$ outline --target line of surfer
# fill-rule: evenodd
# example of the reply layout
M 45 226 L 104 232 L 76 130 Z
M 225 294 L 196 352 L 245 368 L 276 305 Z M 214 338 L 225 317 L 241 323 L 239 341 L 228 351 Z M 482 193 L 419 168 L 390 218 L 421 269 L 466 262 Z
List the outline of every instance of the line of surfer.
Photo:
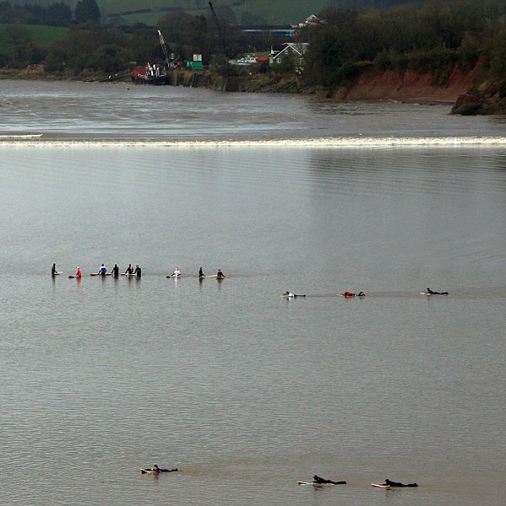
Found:
M 340 294 L 339 293 L 336 295 L 349 298 L 354 297 L 365 297 L 366 294 L 362 291 L 361 291 L 357 294 L 353 293 L 349 291 L 345 291 L 344 293 Z M 289 298 L 305 297 L 308 295 L 304 294 L 298 294 L 291 292 L 287 291 L 282 294 L 282 297 Z
M 405 484 L 401 482 L 395 482 L 388 479 L 385 479 L 384 483 L 372 483 L 371 485 L 374 487 L 391 489 L 392 488 L 414 488 L 418 487 L 418 483 L 411 483 Z M 298 484 L 303 485 L 313 485 L 317 486 L 326 485 L 344 485 L 348 483 L 345 481 L 335 481 L 327 479 L 322 478 L 317 475 L 313 475 L 313 481 L 309 482 L 299 481 Z
M 345 481 L 335 481 L 328 479 L 326 479 L 314 474 L 312 482 L 298 481 L 298 485 L 312 485 L 316 486 L 329 485 L 345 485 L 348 483 Z M 405 484 L 401 482 L 396 482 L 391 480 L 387 478 L 383 483 L 372 483 L 371 486 L 379 488 L 385 488 L 389 489 L 394 488 L 414 488 L 418 487 L 418 483 L 411 483 Z
M 312 481 L 298 481 L 298 485 L 311 485 L 315 486 L 334 485 L 345 485 L 348 483 L 344 480 L 336 481 L 323 478 L 315 474 L 313 477 Z M 401 482 L 394 482 L 389 479 L 385 479 L 384 483 L 372 483 L 372 487 L 392 489 L 393 488 L 414 488 L 418 487 L 418 483 L 411 483 L 405 484 Z M 170 469 L 160 468 L 156 463 L 150 468 L 140 468 L 141 474 L 152 474 L 156 476 L 161 473 L 171 473 L 180 471 L 179 467 Z
M 116 263 L 110 272 L 106 267 L 103 263 L 96 273 L 91 273 L 90 276 L 111 276 L 117 279 L 120 275 L 119 267 Z M 140 279 L 142 274 L 142 268 L 137 264 L 134 269 L 133 264 L 129 264 L 125 271 L 120 274 L 123 276 L 130 276 Z M 227 278 L 220 268 L 215 275 L 205 275 L 202 267 L 199 267 L 198 278 L 202 280 L 208 277 L 220 280 Z M 362 291 L 355 293 L 348 290 L 344 292 L 335 294 L 346 298 L 350 298 L 357 297 L 362 298 L 367 295 Z M 426 292 L 419 292 L 423 295 L 449 295 L 449 291 L 437 291 L 427 288 Z M 294 299 L 300 297 L 306 297 L 306 294 L 302 294 L 286 291 L 281 296 L 288 299 Z M 178 279 L 177 278 L 181 277 L 182 273 L 178 266 L 172 273 L 165 277 Z M 71 278 L 81 279 L 83 273 L 78 265 L 74 274 L 67 276 Z M 53 278 L 63 273 L 56 270 L 56 263 L 52 264 L 51 274 Z
M 328 479 L 322 478 L 317 475 L 313 475 L 313 481 L 309 482 L 299 481 L 298 484 L 303 485 L 313 485 L 317 486 L 326 485 L 344 485 L 348 483 L 345 481 L 335 481 Z M 403 488 L 407 487 L 409 488 L 418 487 L 418 483 L 413 483 L 405 484 L 401 482 L 395 482 L 388 479 L 385 479 L 384 483 L 372 483 L 371 485 L 375 487 L 382 488 Z
M 362 290 L 357 294 L 350 291 L 346 291 L 343 293 L 337 293 L 336 296 L 341 296 L 347 298 L 359 297 L 361 298 L 367 296 Z M 449 295 L 449 291 L 438 292 L 440 291 L 434 291 L 429 288 L 428 287 L 426 292 L 421 292 L 422 295 L 428 295 L 426 296 L 435 295 Z M 282 294 L 282 297 L 289 299 L 293 299 L 299 297 L 306 297 L 306 294 L 299 294 L 287 291 Z
M 120 276 L 120 271 L 118 266 L 116 263 L 110 272 L 107 269 L 103 262 L 98 271 L 90 274 L 90 276 L 111 276 L 116 279 Z M 142 268 L 137 264 L 134 269 L 133 264 L 129 264 L 125 271 L 121 273 L 124 276 L 135 276 L 138 280 L 142 275 Z M 206 276 L 203 271 L 202 267 L 200 266 L 198 274 L 199 279 L 204 279 L 207 277 L 212 277 L 218 279 L 223 279 L 226 277 L 220 268 L 215 275 Z M 77 265 L 75 272 L 67 277 L 72 278 L 76 278 L 78 279 L 82 278 L 82 269 Z M 168 278 L 179 278 L 182 274 L 180 269 L 177 266 L 172 273 L 166 276 Z M 53 263 L 51 271 L 52 278 L 62 274 L 62 272 L 57 270 L 56 263 Z

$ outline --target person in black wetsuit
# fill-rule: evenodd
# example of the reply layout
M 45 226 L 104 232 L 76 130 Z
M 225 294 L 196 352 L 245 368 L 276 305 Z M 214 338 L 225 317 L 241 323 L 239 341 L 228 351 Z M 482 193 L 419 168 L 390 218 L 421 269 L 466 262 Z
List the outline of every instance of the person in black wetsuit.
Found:
M 222 269 L 218 269 L 216 277 L 218 278 L 216 279 L 224 279 L 225 277 L 225 276 L 221 270 Z
M 136 267 L 134 273 L 137 276 L 138 280 L 141 276 L 142 272 L 140 267 L 138 266 L 140 265 L 136 265 Z
M 335 481 L 329 480 L 322 478 L 317 475 L 314 475 L 313 479 L 313 483 L 318 484 L 327 484 L 325 483 L 337 485 L 340 484 L 346 484 L 346 481 Z
M 51 273 L 52 277 L 55 277 L 56 275 L 56 265 L 57 264 L 53 263 Z
M 384 485 L 386 485 L 392 487 L 418 487 L 417 483 L 404 484 L 399 482 L 394 482 L 388 479 L 385 479 L 385 481 Z
M 433 291 L 429 288 L 427 288 L 427 293 L 431 295 L 435 295 L 433 294 L 440 295 L 448 295 L 448 292 L 439 292 Z
M 145 474 L 146 473 L 151 473 L 156 474 L 164 472 L 176 472 L 180 470 L 178 468 L 170 469 L 165 469 L 159 468 L 158 464 L 154 464 L 152 468 L 142 469 L 141 468 L 141 473 Z
M 115 264 L 112 270 L 112 275 L 114 278 L 118 278 L 119 276 L 119 267 Z
M 206 277 L 204 273 L 203 272 L 203 268 L 201 267 L 200 266 L 199 271 L 198 277 L 200 278 L 204 278 Z

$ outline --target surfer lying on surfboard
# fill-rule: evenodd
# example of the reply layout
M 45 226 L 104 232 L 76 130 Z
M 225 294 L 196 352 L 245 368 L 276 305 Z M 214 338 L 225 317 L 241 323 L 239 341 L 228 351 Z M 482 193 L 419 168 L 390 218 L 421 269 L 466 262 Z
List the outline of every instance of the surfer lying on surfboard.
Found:
M 385 483 L 381 484 L 378 484 L 384 487 L 418 487 L 417 483 L 404 484 L 399 482 L 394 482 L 388 479 L 385 479 Z
M 304 294 L 297 294 L 287 291 L 281 296 L 288 298 L 302 297 L 306 297 L 306 295 Z
M 314 475 L 313 478 L 313 483 L 316 484 L 331 484 L 335 485 L 342 484 L 346 484 L 346 481 L 335 481 L 329 480 L 322 478 L 317 475 Z
M 349 291 L 347 291 L 342 294 L 337 294 L 345 297 L 354 297 L 356 296 L 361 297 L 365 296 L 365 293 L 362 291 L 361 291 L 357 294 L 354 293 Z
M 448 295 L 449 292 L 439 292 L 433 291 L 429 288 L 427 288 L 427 292 L 425 292 L 429 295 Z
M 156 474 L 164 472 L 175 472 L 180 471 L 176 468 L 172 469 L 165 469 L 159 468 L 159 466 L 155 464 L 154 464 L 152 468 L 142 469 L 141 468 L 141 472 L 142 474 L 151 473 Z

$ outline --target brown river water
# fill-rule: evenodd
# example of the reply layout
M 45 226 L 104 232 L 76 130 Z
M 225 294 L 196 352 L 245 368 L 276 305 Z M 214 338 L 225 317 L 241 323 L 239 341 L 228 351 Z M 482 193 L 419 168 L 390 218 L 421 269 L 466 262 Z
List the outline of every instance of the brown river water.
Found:
M 322 103 L 300 96 L 221 94 L 201 90 L 116 84 L 0 81 L 0 221 L 2 233 L 0 288 L 0 400 L 2 503 L 11 506 L 88 504 L 114 506 L 165 504 L 192 505 L 351 506 L 504 505 L 506 390 L 506 129 L 502 118 L 450 117 L 448 106 L 387 103 Z M 140 264 L 142 279 L 90 277 L 103 262 L 109 268 Z M 315 474 L 348 484 L 319 489 L 297 485 L 298 480 L 310 481 Z M 370 486 L 386 479 L 418 483 L 418 488 L 382 490 Z M 182 471 L 154 476 L 139 473 L 153 464 Z M 198 280 L 200 266 L 209 275 L 221 268 L 228 278 Z M 366 292 L 365 298 L 337 297 L 346 290 Z M 421 296 L 428 289 L 450 292 L 448 296 Z M 307 296 L 290 300 L 280 297 L 287 290 Z M 68 279 L 78 265 L 83 271 L 82 280 Z M 62 275 L 53 280 L 49 272 L 54 261 Z M 177 266 L 183 271 L 180 279 L 166 278 Z

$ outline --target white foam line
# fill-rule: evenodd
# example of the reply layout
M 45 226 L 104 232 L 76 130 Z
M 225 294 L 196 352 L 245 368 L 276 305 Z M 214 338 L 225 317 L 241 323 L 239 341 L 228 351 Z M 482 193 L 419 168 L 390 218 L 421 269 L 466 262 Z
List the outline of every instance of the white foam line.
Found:
M 397 137 L 377 138 L 352 137 L 346 138 L 293 139 L 277 140 L 239 141 L 161 141 L 139 141 L 121 140 L 91 141 L 72 140 L 66 141 L 57 140 L 19 141 L 15 140 L 5 141 L 0 140 L 0 146 L 50 148 L 187 148 L 242 148 L 249 147 L 254 148 L 258 147 L 283 148 L 289 147 L 294 148 L 366 148 L 415 147 L 439 147 L 443 148 L 460 147 L 489 147 L 506 146 L 506 137 L 442 137 L 438 138 L 430 137 Z M 0 136 L 0 139 L 7 138 L 12 138 L 12 136 Z
M 5 139 L 28 139 L 41 138 L 43 134 L 0 134 L 0 140 Z

